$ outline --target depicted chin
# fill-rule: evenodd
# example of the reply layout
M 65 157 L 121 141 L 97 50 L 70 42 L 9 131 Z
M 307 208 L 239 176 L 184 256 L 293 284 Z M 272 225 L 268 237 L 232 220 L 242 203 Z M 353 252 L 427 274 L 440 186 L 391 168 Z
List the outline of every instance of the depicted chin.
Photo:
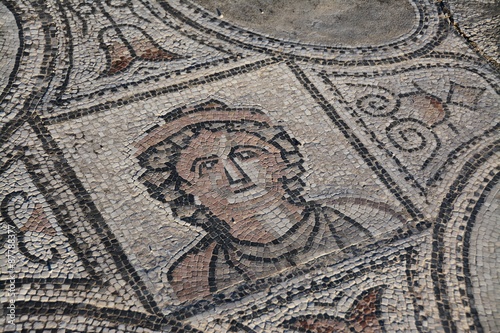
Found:
M 269 203 L 277 201 L 281 201 L 286 193 L 284 189 L 280 186 L 275 185 L 271 187 L 264 187 L 256 188 L 240 193 L 230 195 L 226 197 L 226 200 L 229 205 L 240 205 L 248 207 L 257 207 L 265 203 Z
M 232 212 L 241 215 L 245 216 L 256 215 L 260 214 L 262 210 L 274 205 L 282 201 L 284 193 L 276 191 L 265 190 L 251 196 L 250 195 L 245 198 L 226 198 L 225 203 L 225 207 L 220 207 L 225 213 Z

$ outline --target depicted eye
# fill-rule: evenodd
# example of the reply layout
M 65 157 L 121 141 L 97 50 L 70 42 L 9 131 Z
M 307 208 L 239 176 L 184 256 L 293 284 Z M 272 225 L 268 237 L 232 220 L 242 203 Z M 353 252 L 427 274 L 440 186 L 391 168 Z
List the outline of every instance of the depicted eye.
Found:
M 246 150 L 239 152 L 235 153 L 235 157 L 236 157 L 242 160 L 246 160 L 251 159 L 258 156 L 259 155 L 257 152 L 250 150 Z
M 262 153 L 268 151 L 263 148 L 254 146 L 240 146 L 233 149 L 232 154 L 233 158 L 240 160 L 249 160 L 257 157 L 261 155 Z
M 198 170 L 199 176 L 201 176 L 207 173 L 208 171 L 213 169 L 218 162 L 218 159 L 213 159 L 209 160 L 205 160 L 199 163 L 198 166 Z

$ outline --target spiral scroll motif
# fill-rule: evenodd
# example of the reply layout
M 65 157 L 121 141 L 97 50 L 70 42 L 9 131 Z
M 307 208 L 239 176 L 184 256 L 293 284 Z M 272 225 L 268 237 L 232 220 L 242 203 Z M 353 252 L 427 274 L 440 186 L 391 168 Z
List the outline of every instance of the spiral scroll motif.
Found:
M 422 122 L 416 119 L 410 118 L 398 120 L 389 125 L 386 130 L 387 136 L 392 144 L 399 150 L 410 153 L 419 151 L 428 147 L 433 143 L 438 142 L 437 136 Z
M 45 247 L 46 252 L 37 246 L 40 244 L 34 244 L 30 236 L 30 232 L 26 232 L 13 221 L 18 217 L 16 216 L 22 215 L 30 200 L 30 198 L 26 192 L 22 191 L 18 191 L 8 194 L 0 203 L 0 210 L 3 221 L 7 223 L 16 233 L 19 251 L 31 262 L 47 265 L 51 262 L 55 262 L 62 258 L 55 245 L 51 243 L 48 248 Z M 0 237 L 0 246 L 5 242 L 5 237 Z M 37 252 L 32 250 L 37 247 L 38 247 Z
M 394 97 L 389 91 L 385 90 L 378 89 L 372 93 L 369 93 L 357 99 L 356 104 L 358 109 L 371 116 L 376 117 L 386 117 L 392 115 L 398 111 L 400 105 L 399 100 Z

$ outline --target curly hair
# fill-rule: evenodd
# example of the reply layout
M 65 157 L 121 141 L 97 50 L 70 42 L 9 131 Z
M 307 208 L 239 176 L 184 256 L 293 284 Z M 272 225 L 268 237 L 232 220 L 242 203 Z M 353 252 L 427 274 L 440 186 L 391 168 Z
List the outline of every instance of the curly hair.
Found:
M 186 180 L 179 176 L 176 167 L 181 151 L 188 147 L 192 139 L 199 135 L 202 130 L 206 130 L 214 132 L 220 131 L 235 132 L 245 132 L 255 136 L 279 149 L 282 159 L 286 162 L 285 175 L 280 180 L 285 191 L 284 199 L 294 204 L 303 204 L 305 201 L 301 193 L 305 184 L 300 177 L 304 172 L 302 156 L 298 150 L 299 142 L 295 139 L 290 137 L 281 126 L 272 126 L 265 122 L 246 120 L 236 120 L 224 121 L 210 120 L 188 125 L 160 142 L 148 148 L 137 157 L 140 164 L 145 170 L 140 179 L 148 189 L 149 194 L 159 201 L 169 203 L 175 215 L 185 220 L 200 225 L 199 221 L 193 220 L 197 212 L 207 212 L 207 208 L 195 204 L 194 196 L 182 190 L 181 186 Z

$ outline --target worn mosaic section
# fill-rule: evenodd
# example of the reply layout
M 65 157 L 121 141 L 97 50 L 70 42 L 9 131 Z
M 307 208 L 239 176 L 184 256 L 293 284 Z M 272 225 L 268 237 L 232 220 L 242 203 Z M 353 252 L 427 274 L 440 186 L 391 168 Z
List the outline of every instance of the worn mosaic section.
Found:
M 0 5 L 0 90 L 1 121 L 0 190 L 1 326 L 5 332 L 494 332 L 500 329 L 498 202 L 498 130 L 500 99 L 498 64 L 468 39 L 454 22 L 453 7 L 442 1 L 390 1 L 372 5 L 370 21 L 380 32 L 370 37 L 360 19 L 368 9 L 355 2 L 292 1 L 278 14 L 283 2 L 230 2 L 196 1 L 108 0 L 96 1 L 52 0 L 42 3 L 4 0 Z
M 499 38 L 500 32 L 498 22 L 500 15 L 500 3 L 495 0 L 479 0 L 468 2 L 461 0 L 454 0 L 449 3 L 450 11 L 450 17 L 455 25 L 459 28 L 462 35 L 468 39 L 470 43 L 489 59 L 498 62 L 500 58 Z

